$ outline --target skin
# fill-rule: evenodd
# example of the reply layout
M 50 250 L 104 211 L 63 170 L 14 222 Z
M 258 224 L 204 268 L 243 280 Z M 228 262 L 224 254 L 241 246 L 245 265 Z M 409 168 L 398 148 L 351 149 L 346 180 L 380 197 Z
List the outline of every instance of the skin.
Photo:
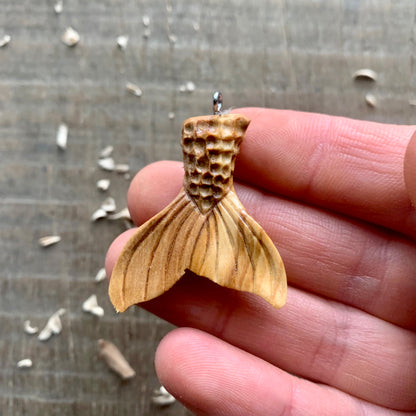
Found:
M 247 108 L 234 111 L 247 115 L 252 120 L 238 158 L 235 173 L 236 191 L 246 209 L 266 231 L 279 249 L 287 270 L 289 287 L 287 304 L 278 311 L 257 296 L 226 289 L 195 275 L 186 275 L 167 293 L 140 306 L 178 326 L 162 340 L 156 352 L 155 363 L 158 376 L 164 386 L 197 415 L 285 415 L 353 416 L 416 415 L 416 211 L 410 201 L 416 206 L 416 138 L 411 139 L 416 127 L 380 124 L 323 115 L 287 111 Z M 128 204 L 133 220 L 139 225 L 158 212 L 174 198 L 182 185 L 183 171 L 181 163 L 164 161 L 147 166 L 133 180 L 128 195 Z M 106 265 L 109 276 L 120 250 L 133 231 L 129 231 L 117 238 L 108 251 Z

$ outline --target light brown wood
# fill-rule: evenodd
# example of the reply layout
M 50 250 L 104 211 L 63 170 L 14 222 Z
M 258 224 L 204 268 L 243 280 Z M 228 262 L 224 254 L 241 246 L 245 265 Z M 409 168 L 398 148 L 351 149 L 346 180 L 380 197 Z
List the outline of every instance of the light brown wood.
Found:
M 131 366 L 118 348 L 112 343 L 108 341 L 103 339 L 98 339 L 98 351 L 99 355 L 113 371 L 119 375 L 123 380 L 127 380 L 133 378 L 136 374 L 135 370 Z
M 287 285 L 283 263 L 277 250 L 265 232 L 246 212 L 234 191 L 233 174 L 235 161 L 240 145 L 250 121 L 242 115 L 228 114 L 222 115 L 194 117 L 185 121 L 182 130 L 182 143 L 185 175 L 184 186 L 174 201 L 162 211 L 140 227 L 127 243 L 118 260 L 112 274 L 109 290 L 110 298 L 117 311 L 122 312 L 132 305 L 158 296 L 170 289 L 187 270 L 211 280 L 221 286 L 254 293 L 262 297 L 275 307 L 279 308 L 285 304 Z

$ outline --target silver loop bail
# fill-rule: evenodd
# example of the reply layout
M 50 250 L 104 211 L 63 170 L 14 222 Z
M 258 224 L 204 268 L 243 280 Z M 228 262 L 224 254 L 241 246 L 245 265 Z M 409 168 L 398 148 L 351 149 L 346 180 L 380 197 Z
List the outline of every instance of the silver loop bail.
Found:
M 217 91 L 213 94 L 213 111 L 214 115 L 221 115 L 222 113 L 223 101 L 223 97 L 221 92 Z

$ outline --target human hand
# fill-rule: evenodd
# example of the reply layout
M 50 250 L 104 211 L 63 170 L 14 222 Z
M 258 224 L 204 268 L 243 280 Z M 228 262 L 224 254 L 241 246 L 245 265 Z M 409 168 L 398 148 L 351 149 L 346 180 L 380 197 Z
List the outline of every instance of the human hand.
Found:
M 289 285 L 287 303 L 282 309 L 276 310 L 259 297 L 223 288 L 201 277 L 187 274 L 167 293 L 140 306 L 182 328 L 175 329 L 162 340 L 156 352 L 156 370 L 161 383 L 197 415 L 286 415 L 351 416 L 416 415 L 416 210 L 412 208 L 409 199 L 416 201 L 416 139 L 412 140 L 406 155 L 406 189 L 403 172 L 404 154 L 415 127 L 387 125 L 307 113 L 259 109 L 236 110 L 252 119 L 238 158 L 234 177 L 237 194 L 250 215 L 262 226 L 277 246 L 286 267 Z M 136 224 L 141 224 L 158 212 L 174 198 L 182 185 L 183 169 L 180 163 L 163 161 L 147 166 L 133 179 L 128 196 L 129 209 Z M 130 230 L 115 240 L 107 255 L 106 265 L 109 276 L 122 247 L 135 230 Z

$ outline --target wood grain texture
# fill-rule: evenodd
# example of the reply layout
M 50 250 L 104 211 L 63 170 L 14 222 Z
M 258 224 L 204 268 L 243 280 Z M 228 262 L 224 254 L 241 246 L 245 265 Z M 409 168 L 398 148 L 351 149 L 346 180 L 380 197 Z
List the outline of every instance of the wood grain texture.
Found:
M 383 122 L 414 123 L 416 110 L 407 100 L 416 98 L 415 1 L 259 0 L 206 1 L 188 0 L 64 0 L 64 11 L 58 17 L 53 10 L 54 0 L 1 0 L 0 36 L 8 32 L 12 37 L 10 44 L 0 50 L 0 379 L 0 412 L 2 416 L 39 415 L 189 415 L 178 403 L 161 411 L 151 404 L 150 394 L 159 385 L 153 369 L 154 351 L 160 339 L 172 327 L 137 308 L 117 317 L 108 299 L 106 284 L 96 285 L 93 279 L 98 268 L 102 267 L 106 250 L 112 239 L 125 228 L 117 223 L 90 223 L 89 218 L 104 198 L 94 187 L 98 179 L 109 177 L 112 182 L 110 192 L 121 209 L 124 205 L 128 182 L 122 176 L 98 171 L 95 161 L 101 149 L 110 144 L 115 145 L 114 158 L 119 162 L 129 162 L 133 173 L 150 162 L 161 159 L 181 159 L 178 137 L 183 120 L 191 116 L 210 112 L 212 91 L 219 89 L 224 93 L 225 106 L 262 106 L 318 112 Z M 96 356 L 96 341 L 100 338 L 111 340 L 122 350 L 138 375 L 128 383 L 120 382 Z M 22 332 L 22 324 L 27 318 L 40 327 L 59 307 L 66 307 L 62 333 L 44 344 Z M 100 321 L 81 312 L 82 301 L 95 292 L 106 313 Z M 67 152 L 59 152 L 55 143 L 56 131 L 62 121 L 70 127 Z M 358 68 L 373 68 L 378 74 L 377 83 L 353 82 L 352 75 Z M 80 32 L 81 42 L 74 48 L 67 48 L 59 39 L 68 25 Z M 46 251 L 37 246 L 37 238 L 51 234 L 61 234 L 62 242 Z M 143 88 L 142 98 L 135 97 L 125 91 L 125 82 L 132 82 Z M 28 371 L 17 370 L 15 363 L 24 357 L 31 357 L 35 365 Z M 124 52 L 116 47 L 116 36 L 129 35 L 129 44 Z M 377 108 L 369 108 L 364 101 L 366 92 L 374 93 L 378 102 Z M 191 80 L 197 87 L 193 93 L 181 93 L 178 87 Z M 144 38 L 143 14 L 150 17 L 150 37 Z M 169 34 L 177 36 L 175 44 L 169 41 Z M 173 120 L 167 116 L 172 111 L 176 114 Z
M 233 185 L 233 175 L 236 156 L 250 121 L 244 116 L 237 114 L 194 117 L 184 121 L 182 131 L 182 144 L 185 171 L 184 186 L 177 197 L 163 210 L 140 227 L 125 245 L 115 266 L 110 280 L 109 293 L 111 301 L 118 312 L 122 312 L 134 304 L 152 299 L 169 290 L 188 270 L 225 287 L 257 294 L 265 299 L 275 307 L 280 308 L 285 304 L 287 287 L 285 270 L 278 251 L 264 231 L 246 212 L 235 193 Z

